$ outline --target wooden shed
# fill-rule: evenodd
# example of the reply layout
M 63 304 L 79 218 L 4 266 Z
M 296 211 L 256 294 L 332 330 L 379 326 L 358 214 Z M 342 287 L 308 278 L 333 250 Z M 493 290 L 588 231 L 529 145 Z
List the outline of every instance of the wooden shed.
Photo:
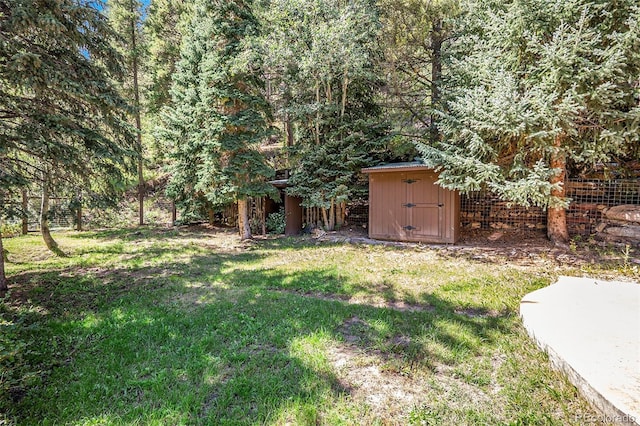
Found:
M 361 170 L 369 176 L 369 237 L 376 239 L 440 243 L 454 243 L 459 239 L 460 221 L 460 198 L 459 193 L 441 187 L 435 183 L 439 175 L 433 170 L 418 162 L 409 163 L 393 163 Z

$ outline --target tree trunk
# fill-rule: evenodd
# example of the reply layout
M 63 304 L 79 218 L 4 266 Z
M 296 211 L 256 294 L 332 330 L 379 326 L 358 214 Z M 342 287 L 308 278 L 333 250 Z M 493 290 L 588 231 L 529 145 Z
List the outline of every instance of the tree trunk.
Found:
M 83 205 L 79 204 L 76 213 L 76 229 L 77 231 L 81 231 L 83 230 L 82 215 L 82 206 Z
M 131 47 L 133 51 L 132 58 L 133 88 L 134 95 L 135 121 L 137 132 L 137 148 L 139 157 L 138 164 L 138 189 L 139 211 L 139 225 L 144 225 L 144 193 L 143 158 L 143 149 L 141 135 L 141 124 L 140 101 L 138 74 L 138 60 L 137 43 L 136 20 L 131 18 Z M 135 17 L 135 6 L 133 2 L 129 3 L 131 7 L 130 12 Z
M 319 81 L 316 80 L 316 110 L 315 135 L 315 139 L 316 145 L 320 145 L 320 85 Z
M 348 78 L 348 70 L 346 66 L 345 67 L 343 79 L 342 89 L 341 110 L 340 116 L 341 118 L 344 116 L 346 107 L 347 95 L 347 90 L 349 81 Z
M 77 201 L 78 201 L 76 213 L 76 230 L 78 231 L 82 231 L 83 229 L 82 216 L 82 197 L 80 191 L 77 195 Z
M 40 225 L 41 231 L 45 244 L 50 251 L 59 256 L 63 256 L 64 254 L 60 249 L 57 243 L 52 237 L 50 232 L 48 219 L 49 211 L 49 194 L 48 190 L 49 180 L 47 175 L 43 181 L 41 205 L 40 220 Z
M 262 234 L 264 236 L 266 236 L 266 201 L 267 203 L 266 197 L 262 197 L 261 200 L 261 214 Z
M 336 226 L 340 228 L 344 225 L 345 221 L 346 213 L 346 203 L 342 202 L 337 205 L 336 220 Z
M 27 235 L 28 233 L 28 195 L 26 190 L 22 188 L 21 194 L 22 192 L 22 218 L 21 216 L 22 222 L 22 235 Z
M 240 236 L 241 240 L 246 240 L 252 238 L 251 230 L 249 224 L 249 217 L 248 204 L 247 199 L 238 199 L 238 224 Z
M 559 170 L 550 180 L 550 184 L 561 184 L 560 188 L 552 190 L 551 197 L 563 202 L 566 198 L 565 186 L 566 170 L 566 156 L 562 149 L 562 144 L 565 134 L 559 134 L 554 141 L 554 150 L 551 155 L 550 168 Z M 568 243 L 569 239 L 566 217 L 566 209 L 562 207 L 549 206 L 547 213 L 547 234 L 549 239 L 554 243 L 560 245 Z
M 175 226 L 177 219 L 177 210 L 175 202 L 175 200 L 173 200 L 172 203 L 172 220 L 171 225 L 174 226 Z
M 294 145 L 294 137 L 291 119 L 288 112 L 286 114 L 285 123 L 286 137 L 286 141 L 287 147 L 290 147 Z
M 440 19 L 434 20 L 431 35 L 431 48 L 432 52 L 431 69 L 431 107 L 434 111 L 440 102 L 440 83 L 442 71 L 442 62 L 441 55 L 443 38 L 442 29 L 442 23 Z M 436 113 L 432 111 L 430 118 L 430 138 L 432 142 L 437 142 L 439 138 L 439 134 L 436 123 Z
M 327 229 L 331 231 L 335 230 L 335 222 L 336 224 L 335 215 L 336 211 L 335 206 L 335 199 L 333 198 L 332 197 L 331 201 L 329 213 L 329 229 Z
M 2 236 L 0 231 L 0 291 L 4 291 L 8 290 L 8 287 L 5 272 L 5 254 L 2 241 Z
M 323 207 L 320 207 L 320 209 L 322 213 L 322 217 L 323 223 L 325 230 L 330 230 L 329 227 L 329 223 L 327 215 L 327 209 Z
M 211 208 L 210 207 L 207 211 L 208 215 L 209 224 L 213 226 L 215 223 L 215 213 L 213 209 Z

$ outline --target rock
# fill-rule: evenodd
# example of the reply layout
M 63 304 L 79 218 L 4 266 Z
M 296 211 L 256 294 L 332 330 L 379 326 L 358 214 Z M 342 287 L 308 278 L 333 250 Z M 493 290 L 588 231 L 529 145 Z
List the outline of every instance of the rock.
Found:
M 603 231 L 608 234 L 613 236 L 627 238 L 636 240 L 640 240 L 640 226 L 635 226 L 629 225 L 631 226 L 617 227 L 608 227 Z
M 604 212 L 604 216 L 608 219 L 620 221 L 640 223 L 640 206 L 634 205 L 621 205 L 612 207 Z

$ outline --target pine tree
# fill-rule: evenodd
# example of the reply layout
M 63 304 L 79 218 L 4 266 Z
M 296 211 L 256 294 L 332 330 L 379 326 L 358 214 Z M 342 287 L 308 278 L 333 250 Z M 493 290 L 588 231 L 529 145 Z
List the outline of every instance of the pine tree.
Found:
M 145 185 L 143 171 L 144 162 L 142 137 L 140 76 L 144 57 L 145 47 L 143 42 L 141 24 L 142 26 L 143 4 L 137 0 L 109 0 L 107 11 L 110 23 L 120 38 L 121 43 L 120 48 L 125 58 L 127 69 L 127 76 L 124 82 L 124 92 L 133 105 L 133 118 L 137 133 L 137 148 L 139 157 L 137 168 L 139 209 L 138 207 L 139 225 L 144 225 L 144 203 Z
M 460 11 L 460 0 L 380 0 L 382 27 L 382 39 L 381 44 L 384 54 L 382 65 L 388 77 L 384 93 L 388 113 L 392 116 L 398 133 L 408 138 L 427 138 L 432 141 L 437 141 L 440 137 L 436 122 L 438 118 L 436 112 L 440 107 L 441 94 L 447 90 L 442 79 L 448 60 L 448 40 L 456 37 L 456 18 Z
M 118 181 L 127 159 L 135 157 L 133 136 L 125 120 L 128 107 L 111 82 L 122 76 L 122 57 L 111 47 L 114 35 L 104 16 L 91 5 L 70 0 L 59 0 L 44 2 L 0 0 L 0 147 L 0 192 L 12 191 L 15 187 L 37 182 L 47 191 L 63 182 L 77 187 L 101 183 L 104 190 Z M 46 242 L 55 250 L 54 242 L 46 232 L 46 226 L 42 231 Z M 47 212 L 43 211 L 43 220 L 46 225 Z
M 257 35 L 258 25 L 248 1 L 203 1 L 195 3 L 195 15 L 189 33 L 181 48 L 181 57 L 173 84 L 173 107 L 165 110 L 165 126 L 160 135 L 172 146 L 171 176 L 168 193 L 182 196 L 181 203 L 193 204 L 203 197 L 213 205 L 220 206 L 233 202 L 238 202 L 240 235 L 242 239 L 251 238 L 248 217 L 247 198 L 273 194 L 275 190 L 266 180 L 274 173 L 258 149 L 260 145 L 272 132 L 268 124 L 270 109 L 263 95 L 264 84 L 261 80 L 257 61 L 247 59 L 251 53 L 245 41 Z
M 147 100 L 147 108 L 151 114 L 156 114 L 165 106 L 169 105 L 171 101 L 171 91 L 172 77 L 176 70 L 176 66 L 180 58 L 180 48 L 183 36 L 187 32 L 189 22 L 193 13 L 191 2 L 180 0 L 154 0 L 149 6 L 144 24 L 144 33 L 148 48 L 148 54 L 146 65 L 151 80 L 146 90 Z
M 380 24 L 377 9 L 373 1 L 359 0 L 346 3 L 333 0 L 274 0 L 262 6 L 261 19 L 266 29 L 260 42 L 272 89 L 271 100 L 283 121 L 287 140 L 286 145 L 291 146 L 289 163 L 291 168 L 288 193 L 303 197 L 303 205 L 322 208 L 325 228 L 332 229 L 343 222 L 346 202 L 358 194 L 357 178 L 360 168 L 372 164 L 383 149 L 389 126 L 381 118 L 381 110 L 374 100 L 382 84 L 377 63 L 378 55 L 377 34 Z
M 439 179 L 447 187 L 467 191 L 486 186 L 508 200 L 525 205 L 534 204 L 548 209 L 548 236 L 553 241 L 561 244 L 567 241 L 566 207 L 570 201 L 566 196 L 564 188 L 568 162 L 586 164 L 607 161 L 610 155 L 624 152 L 638 142 L 640 84 L 640 9 L 634 0 L 590 2 L 581 0 L 521 0 L 517 1 L 494 1 L 474 6 L 465 17 L 468 35 L 457 40 L 458 57 L 451 75 L 452 83 L 440 125 L 445 138 L 441 143 L 419 146 L 428 164 L 444 168 Z

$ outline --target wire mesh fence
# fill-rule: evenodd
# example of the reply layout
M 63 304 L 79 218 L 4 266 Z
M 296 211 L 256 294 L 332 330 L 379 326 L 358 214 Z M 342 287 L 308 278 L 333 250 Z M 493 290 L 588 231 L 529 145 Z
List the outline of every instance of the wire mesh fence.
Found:
M 546 228 L 546 216 L 544 210 L 538 207 L 525 207 L 512 204 L 502 200 L 498 195 L 485 190 L 463 194 L 461 197 L 461 217 L 460 215 L 462 229 L 494 229 L 541 230 Z
M 566 194 L 572 200 L 567 212 L 567 224 L 571 235 L 589 235 L 594 232 L 596 227 L 601 220 L 604 210 L 610 207 L 618 205 L 640 205 L 640 179 L 621 180 L 572 179 L 566 182 Z M 496 195 L 485 190 L 462 195 L 461 200 L 461 224 L 464 229 L 500 229 L 523 230 L 546 230 L 546 211 L 538 207 L 524 207 L 506 202 Z
M 52 197 L 49 201 L 49 213 L 48 220 L 50 228 L 69 228 L 74 225 L 76 216 L 74 211 L 70 208 L 68 199 Z M 40 221 L 39 221 L 41 205 L 41 197 L 27 197 L 27 203 L 26 218 L 29 231 L 40 231 Z
M 83 208 L 78 212 L 78 205 L 71 202 L 68 198 L 52 197 L 49 201 L 49 208 L 48 221 L 51 229 L 75 228 L 79 220 L 83 228 L 104 228 L 132 226 L 138 224 L 138 204 L 136 200 L 123 201 L 118 207 L 101 208 L 103 207 Z M 28 232 L 40 232 L 40 221 L 41 197 L 29 196 L 26 200 L 26 206 L 21 202 L 10 202 L 10 210 L 14 213 L 6 219 L 6 223 L 13 224 L 20 224 L 26 219 Z M 162 198 L 154 197 L 145 200 L 144 209 L 144 223 L 152 225 L 168 225 L 173 223 L 173 201 Z

